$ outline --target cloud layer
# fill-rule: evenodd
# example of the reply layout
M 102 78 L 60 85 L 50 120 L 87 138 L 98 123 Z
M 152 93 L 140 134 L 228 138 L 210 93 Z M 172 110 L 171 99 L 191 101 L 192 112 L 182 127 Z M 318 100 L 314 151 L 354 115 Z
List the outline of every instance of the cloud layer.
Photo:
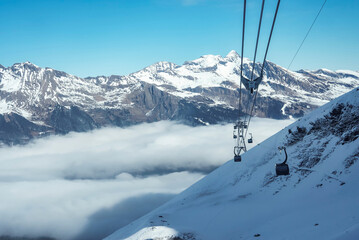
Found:
M 65 136 L 55 136 L 39 140 L 27 145 L 0 149 L 1 158 L 0 163 L 0 235 L 25 236 L 33 237 L 40 236 L 48 236 L 60 239 L 97 239 L 126 224 L 161 204 L 175 194 L 183 190 L 201 178 L 207 172 L 231 159 L 233 146 L 232 133 L 232 125 L 219 125 L 194 128 L 170 122 L 158 122 L 149 124 L 143 124 L 127 128 L 106 128 L 86 133 L 72 133 Z M 258 143 L 290 123 L 290 119 L 285 121 L 254 119 L 252 127 L 254 131 L 254 144 Z M 144 202 L 149 203 L 143 208 Z

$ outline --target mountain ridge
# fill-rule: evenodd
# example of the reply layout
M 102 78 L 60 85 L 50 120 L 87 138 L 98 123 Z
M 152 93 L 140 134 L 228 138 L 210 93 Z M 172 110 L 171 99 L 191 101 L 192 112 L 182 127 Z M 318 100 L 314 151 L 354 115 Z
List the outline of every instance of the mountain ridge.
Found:
M 180 65 L 164 61 L 153 64 L 143 69 L 125 76 L 115 75 L 82 78 L 49 68 L 42 68 L 29 62 L 17 63 L 10 67 L 0 69 L 0 114 L 15 113 L 23 117 L 28 121 L 37 124 L 50 126 L 53 132 L 59 132 L 66 133 L 72 131 L 90 130 L 94 128 L 106 126 L 127 126 L 144 122 L 150 122 L 164 120 L 172 120 L 195 126 L 234 121 L 238 115 L 238 97 L 240 62 L 240 57 L 234 50 L 224 57 L 217 55 L 206 55 L 191 61 L 187 61 Z M 301 70 L 297 72 L 289 71 L 271 62 L 267 62 L 264 69 L 264 78 L 258 93 L 257 106 L 254 110 L 255 116 L 279 119 L 302 116 L 306 112 L 310 111 L 359 85 L 359 73 L 352 71 L 330 71 L 323 69 L 312 71 Z M 82 123 L 91 127 L 90 129 L 71 124 L 65 129 L 59 130 L 51 119 L 56 106 L 68 108 L 77 107 L 81 113 L 82 120 L 73 120 L 74 123 Z M 249 59 L 244 58 L 243 70 L 245 75 L 250 75 L 253 65 Z M 243 105 L 248 105 L 251 97 L 245 90 L 243 96 Z M 260 72 L 261 64 L 256 64 L 254 72 L 256 76 Z

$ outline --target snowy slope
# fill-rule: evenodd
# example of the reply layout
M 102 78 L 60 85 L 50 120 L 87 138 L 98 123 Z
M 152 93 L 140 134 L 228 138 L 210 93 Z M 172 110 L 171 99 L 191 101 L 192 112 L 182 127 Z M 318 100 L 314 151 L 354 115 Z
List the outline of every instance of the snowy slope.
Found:
M 231 160 L 186 190 L 164 205 L 109 236 L 105 240 L 134 239 L 204 239 L 208 240 L 229 239 L 353 239 L 359 239 L 359 189 L 357 185 L 359 181 L 359 87 L 350 92 L 317 109 L 244 154 L 242 163 L 235 163 Z M 290 176 L 275 177 L 274 164 L 282 161 L 284 156 L 279 154 L 277 146 L 286 145 L 289 157 Z

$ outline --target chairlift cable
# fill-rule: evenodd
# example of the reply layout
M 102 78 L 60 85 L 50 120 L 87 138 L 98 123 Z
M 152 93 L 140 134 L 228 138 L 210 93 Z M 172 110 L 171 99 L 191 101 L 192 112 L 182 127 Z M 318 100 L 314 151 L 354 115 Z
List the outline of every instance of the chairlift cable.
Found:
M 269 38 L 266 49 L 263 62 L 261 71 L 260 76 L 264 75 L 263 74 L 263 71 L 265 66 L 266 60 L 267 55 L 270 44 L 273 31 L 276 20 L 279 7 L 280 3 L 280 0 L 278 0 L 278 1 L 274 17 L 271 29 Z
M 252 70 L 250 78 L 251 82 L 253 79 L 256 62 L 256 59 L 258 47 L 259 40 L 261 28 L 262 20 L 263 16 L 263 12 L 265 3 L 265 0 L 262 0 L 262 4 L 261 8 L 260 17 L 257 34 L 255 49 L 253 61 L 252 68 Z M 251 102 L 253 101 L 253 102 L 255 101 L 253 97 L 250 97 L 253 99 L 251 99 L 252 101 L 249 101 L 249 105 L 248 103 L 246 113 L 248 115 L 250 108 Z M 247 127 L 246 133 L 247 133 L 248 129 L 248 124 Z M 247 118 L 247 116 L 246 115 L 245 118 L 245 122 Z M 250 115 L 249 114 L 248 119 L 250 119 Z M 244 135 L 246 136 L 246 134 Z
M 262 76 L 263 75 L 264 67 L 266 60 L 267 55 L 271 40 L 277 16 L 279 7 L 280 5 L 280 0 L 278 0 L 278 1 L 274 17 L 268 41 L 266 49 L 262 66 L 260 76 Z M 255 104 L 258 92 L 259 86 L 258 87 L 256 90 L 256 91 L 252 105 L 249 116 L 249 118 L 245 135 L 245 139 L 246 138 L 248 130 Z
M 249 116 L 247 126 L 246 132 L 244 136 L 246 138 L 249 127 L 249 125 L 251 121 L 252 115 L 256 100 L 258 92 L 259 86 L 256 90 L 254 97 L 254 100 L 253 100 Z
M 262 3 L 261 11 L 260 16 L 259 24 L 258 29 L 256 43 L 254 57 L 252 68 L 252 71 L 250 80 L 251 80 L 252 82 L 254 73 L 256 57 L 257 53 L 258 45 L 260 34 L 262 19 L 263 15 L 263 11 L 265 2 L 265 0 L 263 0 Z
M 242 36 L 242 40 L 241 57 L 241 61 L 240 76 L 242 76 L 243 68 L 243 63 L 244 45 L 245 27 L 246 8 L 246 0 L 244 0 L 244 4 L 243 21 Z M 242 88 L 242 81 L 240 80 L 239 98 L 239 115 L 240 117 L 241 106 L 242 93 L 241 95 Z

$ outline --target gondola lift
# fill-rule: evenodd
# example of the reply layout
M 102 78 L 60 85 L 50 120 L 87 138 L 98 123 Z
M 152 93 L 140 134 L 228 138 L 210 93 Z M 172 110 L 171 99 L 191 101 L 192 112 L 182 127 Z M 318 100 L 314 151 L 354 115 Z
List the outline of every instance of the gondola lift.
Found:
M 234 155 L 234 162 L 241 162 L 241 155 Z
M 247 134 L 253 111 L 255 106 L 258 88 L 261 83 L 263 79 L 265 65 L 266 63 L 266 59 L 271 39 L 277 15 L 280 3 L 280 0 L 278 0 L 272 24 L 266 48 L 264 56 L 262 65 L 260 68 L 259 76 L 255 77 L 254 72 L 256 68 L 256 60 L 258 45 L 259 40 L 264 6 L 265 0 L 262 0 L 262 4 L 255 48 L 252 69 L 250 79 L 243 75 L 243 66 L 244 44 L 245 27 L 246 13 L 246 0 L 244 0 L 243 13 L 242 43 L 241 50 L 240 78 L 239 95 L 239 114 L 238 119 L 234 126 L 233 138 L 235 139 L 234 156 L 234 162 L 241 162 L 241 153 L 247 151 L 246 146 L 246 142 L 250 143 L 253 143 L 253 137 L 251 133 L 249 138 L 246 141 L 245 138 Z M 248 107 L 243 108 L 247 111 L 241 112 L 242 97 L 242 84 L 249 93 L 250 98 Z M 243 118 L 240 117 L 243 113 Z
M 253 138 L 252 133 L 249 133 L 250 137 L 248 140 L 248 143 L 253 143 Z
M 277 163 L 276 166 L 276 174 L 277 176 L 284 175 L 289 175 L 289 166 L 286 164 L 288 156 L 287 155 L 286 149 L 283 145 L 282 147 L 278 147 L 278 148 L 281 154 L 281 150 L 284 150 L 285 156 L 285 160 L 281 163 Z

